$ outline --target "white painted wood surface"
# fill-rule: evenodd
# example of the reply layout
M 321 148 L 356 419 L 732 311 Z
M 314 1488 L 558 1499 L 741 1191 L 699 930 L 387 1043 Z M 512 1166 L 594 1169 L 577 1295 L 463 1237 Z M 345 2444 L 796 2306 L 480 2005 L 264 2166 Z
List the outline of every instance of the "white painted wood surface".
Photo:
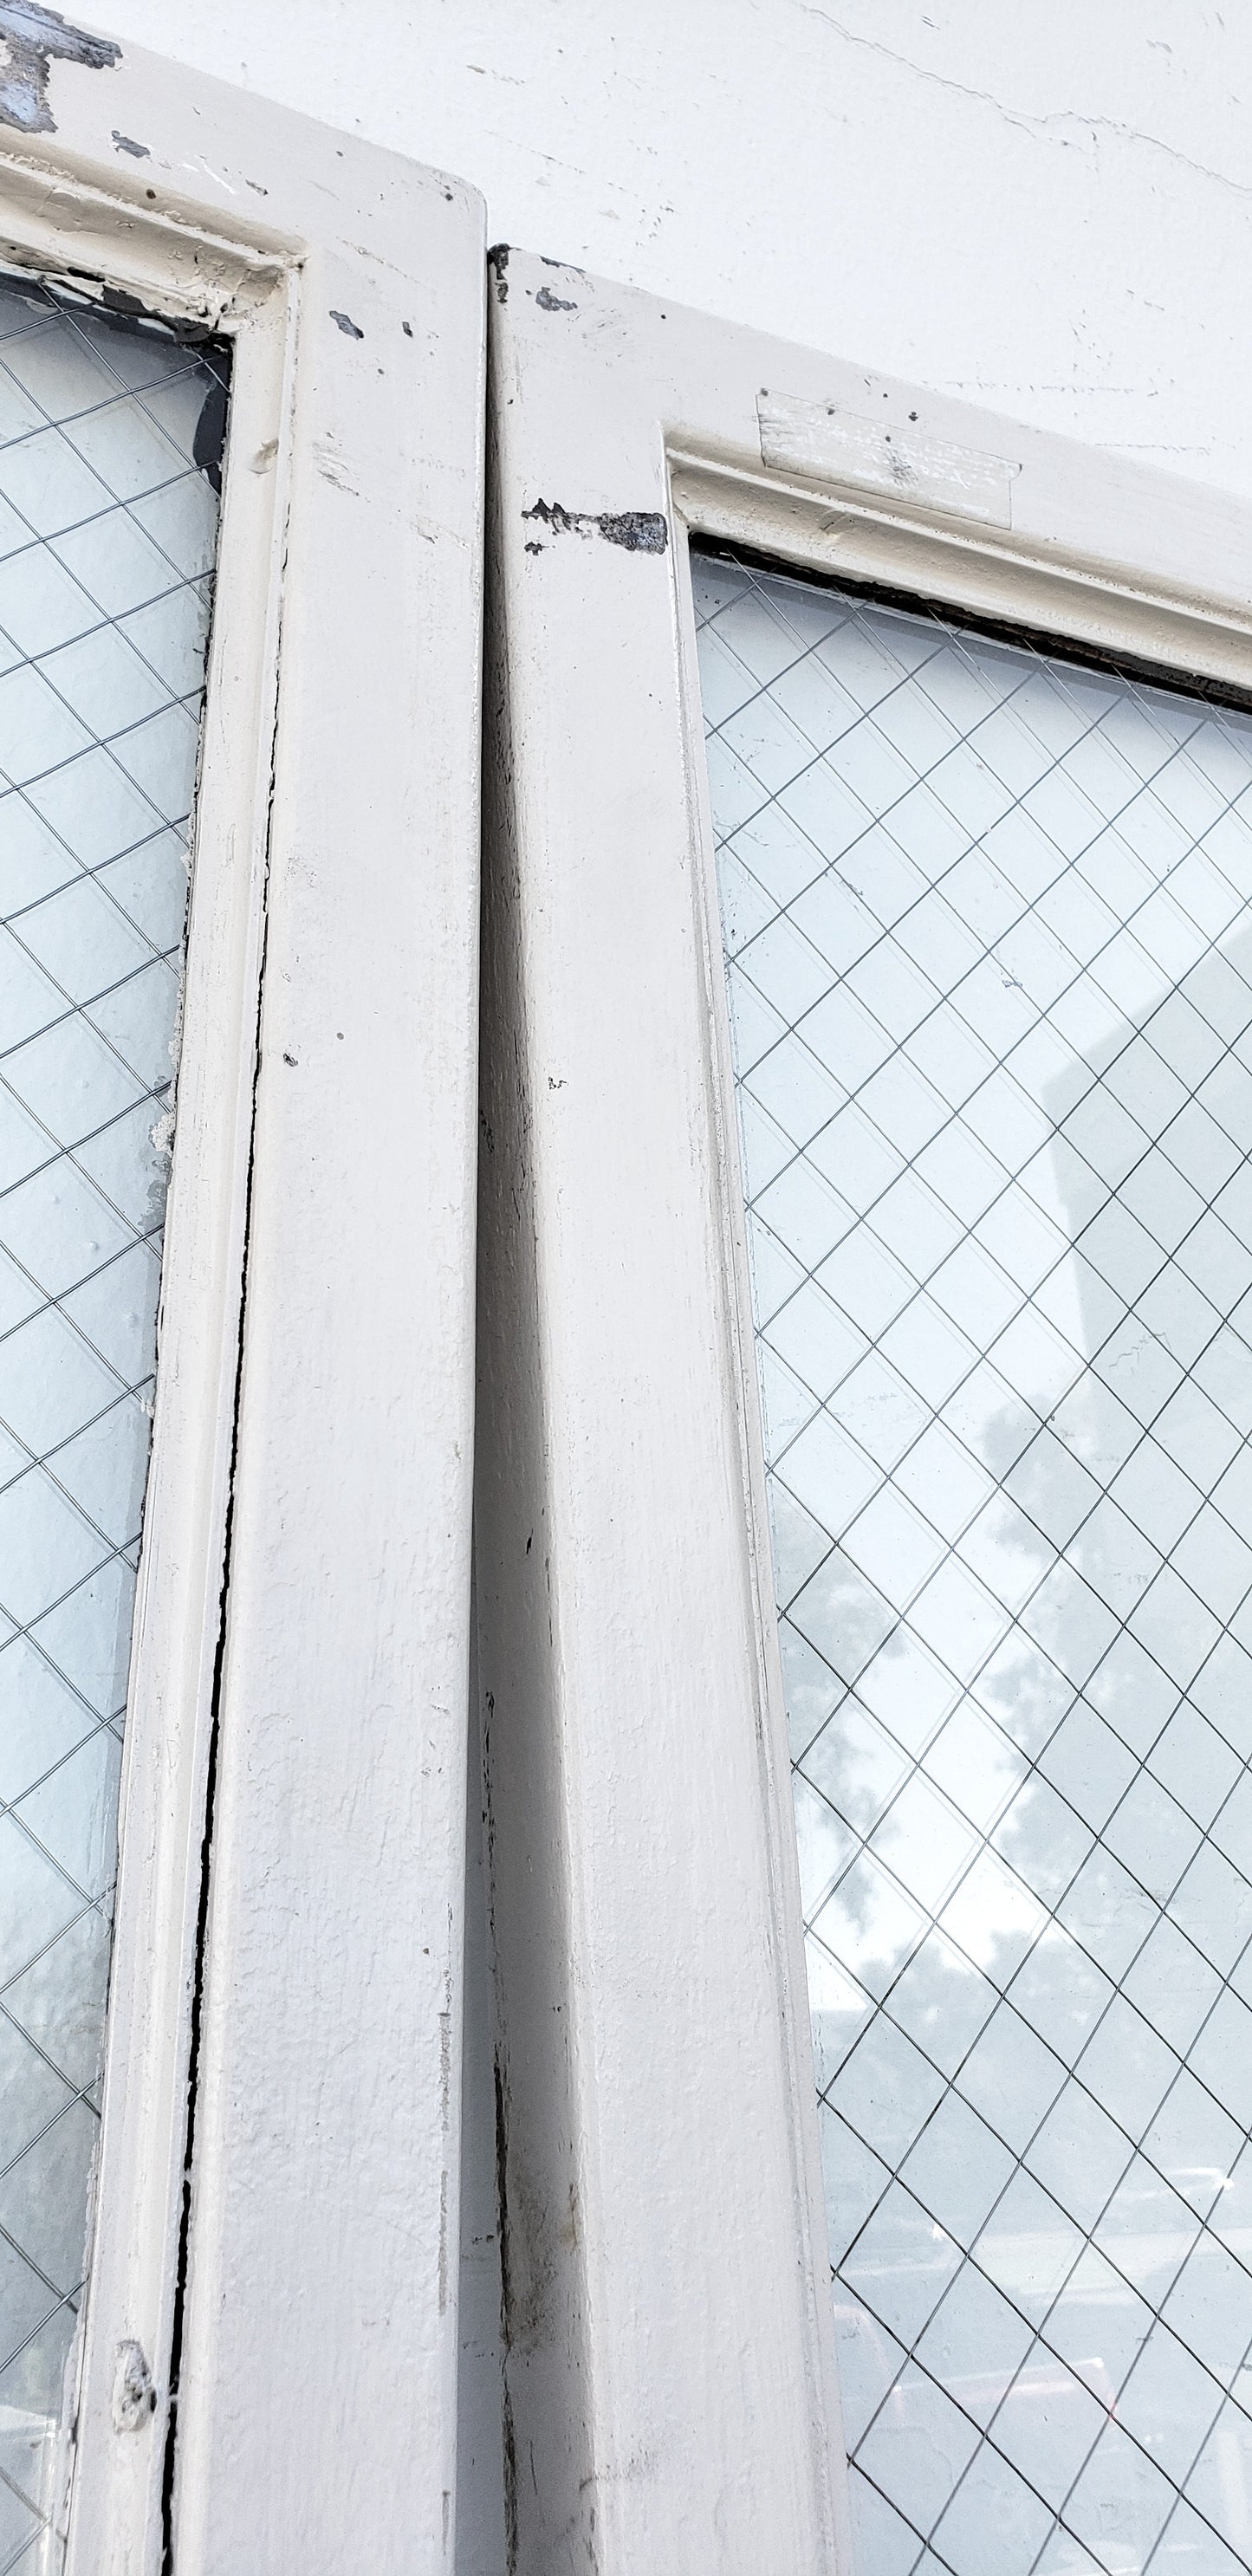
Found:
M 828 2357 L 816 2274 L 807 2037 L 791 2006 L 790 1880 L 779 1790 L 779 1745 L 766 1710 L 708 1038 L 707 964 L 679 686 L 673 557 L 601 534 L 598 515 L 668 510 L 664 440 L 629 301 L 512 253 L 494 283 L 494 426 L 499 445 L 488 616 L 500 662 L 487 684 L 497 728 L 489 768 L 478 1542 L 492 1900 L 497 1960 L 505 2181 L 506 2471 L 525 2576 L 582 2568 L 767 2576 L 833 2567 L 836 2523 L 826 2405 Z
M 761 1457 L 685 557 L 688 527 L 795 563 L 938 597 L 1119 652 L 1252 686 L 1252 512 L 1193 485 L 514 252 L 497 256 L 490 309 L 495 470 L 489 537 L 478 1539 L 483 1700 L 505 2186 L 506 2467 L 519 2569 L 750 2576 L 847 2565 L 785 1741 L 761 1493 Z M 790 480 L 762 455 L 760 388 L 785 389 L 792 405 L 857 410 L 969 458 L 976 501 L 997 459 L 1014 461 L 1011 530 L 960 508 L 958 492 L 886 498 L 852 458 Z
M 473 192 L 143 56 L 92 71 L 52 50 L 49 131 L 0 126 L 0 250 L 52 273 L 68 268 L 230 334 L 237 355 L 200 795 L 153 1456 L 136 1633 L 97 2227 L 70 2515 L 74 2576 L 155 2576 L 168 2541 L 179 2572 L 452 2566 L 455 2469 L 457 2158 L 471 1446 L 483 219 Z M 112 2407 L 120 2347 L 134 2342 L 152 2371 L 156 2408 L 120 2431 Z M 173 2485 L 163 2529 L 171 2353 L 186 2255 Z M 180 2226 L 189 2060 L 196 2108 L 190 2231 Z

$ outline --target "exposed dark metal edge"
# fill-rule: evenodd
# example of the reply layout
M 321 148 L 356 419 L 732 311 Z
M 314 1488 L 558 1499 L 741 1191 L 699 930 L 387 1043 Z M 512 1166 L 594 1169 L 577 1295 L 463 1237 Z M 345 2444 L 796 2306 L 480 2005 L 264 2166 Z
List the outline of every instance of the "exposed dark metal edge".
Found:
M 258 1097 L 262 1059 L 261 1028 L 265 988 L 280 692 L 275 690 L 272 715 L 261 898 L 260 948 L 253 1026 L 253 1053 L 242 1253 L 240 1266 L 229 1467 L 214 1662 L 190 2018 L 181 2205 L 170 2345 L 161 2500 L 162 2576 L 175 2576 L 174 2514 L 179 2400 L 190 2264 L 190 2237 L 193 2207 L 195 2145 L 211 1893 L 216 1794 L 219 1765 L 223 1687 L 232 1564 L 253 1206 Z M 280 603 L 285 590 L 289 539 L 285 527 L 279 584 Z
M 801 566 L 773 554 L 702 533 L 694 523 L 689 532 L 692 553 L 736 564 L 749 571 L 841 593 L 872 604 L 937 622 L 1046 659 L 1096 670 L 1165 692 L 1197 697 L 1252 715 L 1252 684 L 1245 690 L 1222 679 L 1144 657 L 1117 653 L 1069 635 L 971 609 L 929 593 L 861 579 L 820 566 Z

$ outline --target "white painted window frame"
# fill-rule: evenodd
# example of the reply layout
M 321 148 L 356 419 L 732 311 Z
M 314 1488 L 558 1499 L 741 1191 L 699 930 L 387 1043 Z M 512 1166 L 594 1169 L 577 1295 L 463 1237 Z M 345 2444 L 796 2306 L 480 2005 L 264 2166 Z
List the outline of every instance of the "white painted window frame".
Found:
M 687 551 L 693 534 L 1162 668 L 1252 690 L 1252 512 L 1225 496 L 526 255 L 493 254 L 488 563 L 478 1538 L 480 1640 L 497 1992 L 508 2497 L 522 2576 L 594 2562 L 602 2575 L 773 2576 L 850 2567 L 788 1769 Z
M 455 2456 L 457 2152 L 472 1400 L 483 298 L 483 211 L 472 190 L 11 0 L 0 9 L 0 259 L 86 293 L 209 325 L 232 341 L 234 367 L 201 768 L 153 1443 L 135 1627 L 92 2271 L 64 2485 L 72 2576 L 157 2576 L 161 2568 L 451 2567 Z

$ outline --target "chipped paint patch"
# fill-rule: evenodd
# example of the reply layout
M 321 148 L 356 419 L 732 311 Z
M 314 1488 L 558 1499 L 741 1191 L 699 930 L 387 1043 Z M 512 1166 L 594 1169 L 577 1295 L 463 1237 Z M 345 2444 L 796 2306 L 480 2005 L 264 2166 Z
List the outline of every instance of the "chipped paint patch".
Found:
M 146 159 L 151 157 L 150 148 L 113 128 L 111 138 L 115 149 L 137 159 Z
M 664 514 L 657 512 L 629 511 L 615 514 L 601 514 L 597 522 L 599 533 L 609 542 L 632 551 L 656 554 L 665 553 L 668 540 L 668 528 Z
M 508 288 L 506 273 L 510 254 L 508 245 L 495 245 L 487 254 L 487 263 L 494 279 L 497 302 L 502 305 L 507 302 Z
M 343 334 L 359 341 L 365 336 L 362 328 L 345 312 L 330 309 L 330 317 Z
M 40 5 L 40 0 L 0 0 L 0 38 L 7 58 L 0 70 L 0 121 L 26 133 L 52 133 L 57 131 L 48 96 L 51 63 L 65 61 L 93 70 L 112 68 L 122 57 L 119 44 L 68 24 L 59 12 Z
M 583 537 L 596 532 L 608 542 L 634 552 L 658 555 L 665 553 L 668 542 L 668 525 L 664 514 L 656 511 L 629 511 L 617 513 L 570 512 L 562 503 L 539 500 L 521 513 L 524 520 L 542 522 L 552 534 L 574 533 Z M 527 543 L 526 552 L 535 553 L 543 551 L 541 541 L 533 540 Z
M 119 2342 L 113 2392 L 113 2418 L 115 2429 L 121 2433 L 140 2430 L 157 2408 L 157 2394 L 151 2370 L 139 2341 L 129 2338 Z
M 546 312 L 570 312 L 578 309 L 575 301 L 555 296 L 545 284 L 538 291 L 535 297 L 537 307 Z

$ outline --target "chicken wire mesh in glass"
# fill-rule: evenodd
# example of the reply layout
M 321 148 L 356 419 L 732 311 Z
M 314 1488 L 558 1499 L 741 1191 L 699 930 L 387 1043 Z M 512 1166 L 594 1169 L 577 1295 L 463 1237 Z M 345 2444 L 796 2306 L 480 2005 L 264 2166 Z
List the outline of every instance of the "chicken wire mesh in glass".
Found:
M 841 2370 L 859 2576 L 1232 2576 L 1252 2564 L 1252 916 L 1252 718 L 1220 705 L 804 583 L 705 558 L 695 583 Z
M 154 1352 L 194 782 L 226 396 L 225 353 L 55 298 L 36 283 L 0 278 L 0 2570 L 40 2576 L 57 2565 L 56 2488 L 63 2382 L 84 2284 L 89 2180 L 97 2133 L 120 1757 L 136 1564 L 151 1425 Z

